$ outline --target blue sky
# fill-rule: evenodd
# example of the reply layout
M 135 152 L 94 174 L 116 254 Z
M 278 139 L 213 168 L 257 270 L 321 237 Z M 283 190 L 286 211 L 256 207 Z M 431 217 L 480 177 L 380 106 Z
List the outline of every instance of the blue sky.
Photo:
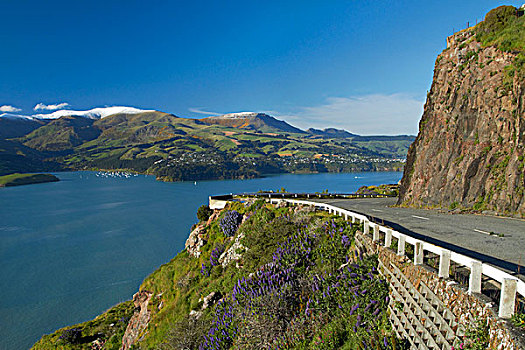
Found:
M 120 105 L 159 110 L 187 117 L 203 117 L 210 113 L 223 113 L 243 111 L 264 111 L 300 127 L 336 127 L 362 134 L 415 134 L 426 94 L 430 88 L 435 58 L 446 47 L 446 36 L 483 18 L 489 10 L 503 4 L 518 6 L 525 0 L 504 2 L 483 0 L 441 1 L 359 1 L 355 0 L 241 1 L 56 1 L 0 0 L 0 13 L 2 17 L 0 67 L 0 106 L 14 106 L 22 114 L 33 114 L 37 103 L 59 105 L 67 102 L 69 108 L 81 110 L 95 107 Z

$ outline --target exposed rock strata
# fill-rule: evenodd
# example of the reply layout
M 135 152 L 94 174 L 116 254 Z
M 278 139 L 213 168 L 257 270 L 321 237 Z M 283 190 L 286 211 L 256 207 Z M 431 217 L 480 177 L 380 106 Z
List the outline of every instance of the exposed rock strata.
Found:
M 205 232 L 205 225 L 198 225 L 190 234 L 187 240 L 186 239 L 185 247 L 189 255 L 195 257 L 199 257 L 201 253 L 199 249 L 207 243 Z
M 410 206 L 451 208 L 460 207 L 492 211 L 508 215 L 525 216 L 524 177 L 525 110 L 524 83 L 517 73 L 510 77 L 509 69 L 518 54 L 502 52 L 493 47 L 483 48 L 475 38 L 474 29 L 470 28 L 448 38 L 448 47 L 437 57 L 432 86 L 427 98 L 423 115 L 419 125 L 419 134 L 409 150 L 400 190 L 399 203 Z
M 230 248 L 221 254 L 218 261 L 222 266 L 224 268 L 232 262 L 237 261 L 242 258 L 242 254 L 247 248 L 242 245 L 241 241 L 245 236 L 244 232 L 241 232 L 236 235 L 234 242 Z
M 129 322 L 122 340 L 122 345 L 121 350 L 125 350 L 130 349 L 133 344 L 138 341 L 143 331 L 147 328 L 150 318 L 150 312 L 148 309 L 148 305 L 154 293 L 147 291 L 140 291 L 133 296 L 133 300 L 135 308 L 134 314 Z

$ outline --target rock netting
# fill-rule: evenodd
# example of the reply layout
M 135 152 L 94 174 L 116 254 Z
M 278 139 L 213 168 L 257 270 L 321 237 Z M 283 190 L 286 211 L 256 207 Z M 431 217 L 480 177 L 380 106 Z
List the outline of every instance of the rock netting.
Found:
M 520 350 L 519 340 L 516 340 L 507 327 L 507 321 L 499 319 L 494 312 L 493 305 L 484 297 L 480 295 L 469 295 L 468 292 L 449 279 L 442 279 L 433 271 L 424 265 L 415 265 L 405 256 L 399 256 L 391 250 L 372 242 L 371 238 L 358 232 L 356 239 L 361 248 L 369 253 L 378 254 L 379 261 L 386 267 L 393 265 L 400 270 L 418 292 L 422 294 L 428 294 L 422 289 L 427 288 L 438 297 L 443 306 L 453 313 L 453 317 L 450 321 L 456 337 L 462 336 L 469 325 L 474 325 L 476 320 L 487 320 L 489 326 L 490 340 L 490 350 Z M 393 295 L 391 301 L 395 300 Z

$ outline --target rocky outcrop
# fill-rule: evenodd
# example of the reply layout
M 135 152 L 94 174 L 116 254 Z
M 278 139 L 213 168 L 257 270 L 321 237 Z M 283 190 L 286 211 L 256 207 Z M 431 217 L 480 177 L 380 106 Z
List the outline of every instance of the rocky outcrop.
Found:
M 399 204 L 419 207 L 464 208 L 525 217 L 524 177 L 525 111 L 525 85 L 523 77 L 515 69 L 519 52 L 504 52 L 492 46 L 484 47 L 476 39 L 477 28 L 467 29 L 448 38 L 448 47 L 437 57 L 432 86 L 427 98 L 423 115 L 419 125 L 419 134 L 409 150 L 400 190 Z
M 202 298 L 203 303 L 202 306 L 202 310 L 204 310 L 213 305 L 220 300 L 223 296 L 221 292 L 211 292 L 211 293 L 206 296 L 207 297 Z
M 245 236 L 244 232 L 241 232 L 236 235 L 234 242 L 230 248 L 221 254 L 218 261 L 222 266 L 224 268 L 232 262 L 237 261 L 242 258 L 242 254 L 247 248 L 242 245 L 241 241 Z
M 150 318 L 150 312 L 148 309 L 148 305 L 154 293 L 147 291 L 140 291 L 133 296 L 133 301 L 135 308 L 134 314 L 130 320 L 127 327 L 122 340 L 122 346 L 119 350 L 125 350 L 130 349 L 133 344 L 142 336 L 143 331 L 147 328 Z
M 195 257 L 199 257 L 201 253 L 200 248 L 207 243 L 205 232 L 205 225 L 199 224 L 190 234 L 187 240 L 186 239 L 185 247 L 189 255 Z
M 231 245 L 229 249 L 222 253 L 218 260 L 218 261 L 224 268 L 231 263 L 235 261 L 236 263 L 236 267 L 239 267 L 237 261 L 241 259 L 243 254 L 247 249 L 241 242 L 245 236 L 245 233 L 242 231 L 237 231 L 237 235 L 235 236 L 233 244 Z M 250 214 L 244 214 L 242 220 L 241 225 L 249 219 Z
M 216 209 L 215 209 L 208 219 L 206 223 L 206 227 L 207 226 L 209 225 L 219 217 L 221 211 Z

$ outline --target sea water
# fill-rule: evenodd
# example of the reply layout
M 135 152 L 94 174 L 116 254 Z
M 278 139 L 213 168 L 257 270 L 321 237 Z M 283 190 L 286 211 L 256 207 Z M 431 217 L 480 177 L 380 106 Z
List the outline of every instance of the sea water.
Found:
M 196 211 L 199 206 L 207 203 L 209 195 L 284 189 L 290 192 L 321 192 L 325 190 L 342 193 L 355 192 L 361 185 L 375 185 L 398 182 L 402 174 L 398 172 L 371 172 L 326 174 L 287 174 L 256 179 L 167 183 L 156 181 L 152 176 L 103 176 L 95 172 L 64 172 L 55 174 L 61 181 L 57 182 L 0 189 L 0 329 L 0 349 L 10 350 L 28 348 L 43 335 L 64 326 L 89 320 L 119 302 L 131 299 L 143 279 L 160 265 L 167 262 L 183 249 L 192 224 L 196 222 Z

